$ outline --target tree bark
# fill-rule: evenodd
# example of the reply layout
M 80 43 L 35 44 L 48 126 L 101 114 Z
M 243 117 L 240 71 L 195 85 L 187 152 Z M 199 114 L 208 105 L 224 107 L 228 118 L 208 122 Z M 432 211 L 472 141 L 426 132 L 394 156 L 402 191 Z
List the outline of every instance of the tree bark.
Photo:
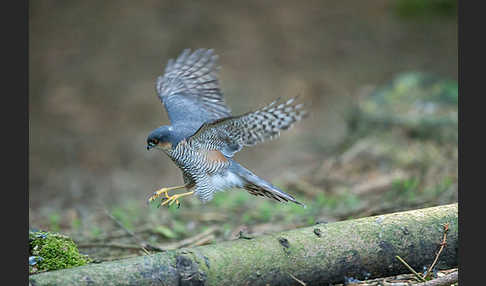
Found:
M 327 285 L 324 283 L 342 283 L 346 276 L 361 280 L 409 273 L 406 267 L 394 257 L 397 255 L 404 259 L 411 267 L 420 272 L 432 263 L 440 246 L 444 231 L 443 224 L 449 224 L 446 246 L 440 255 L 436 269 L 441 269 L 457 267 L 458 236 L 458 208 L 456 203 L 442 206 L 376 216 L 327 224 L 322 224 L 249 239 L 240 239 L 211 245 L 168 251 L 151 255 L 72 268 L 37 274 L 29 277 L 31 285 L 268 285 L 297 285 L 296 279 L 303 281 L 307 285 Z

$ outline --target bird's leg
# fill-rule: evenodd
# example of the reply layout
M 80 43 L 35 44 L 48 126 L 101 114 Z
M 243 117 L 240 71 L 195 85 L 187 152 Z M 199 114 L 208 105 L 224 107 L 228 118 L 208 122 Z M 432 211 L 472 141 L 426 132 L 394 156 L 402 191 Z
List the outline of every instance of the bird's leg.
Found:
M 148 199 L 148 203 L 152 202 L 153 201 L 160 196 L 165 193 L 166 198 L 169 198 L 168 193 L 170 191 L 185 188 L 187 187 L 184 185 L 180 185 L 182 186 L 177 186 L 165 188 L 161 188 L 161 189 L 153 193 Z
M 168 196 L 166 192 L 166 198 L 159 206 L 159 207 L 164 205 L 168 204 L 168 206 L 172 205 L 175 201 L 180 207 L 180 203 L 178 199 L 182 197 L 194 194 L 194 191 L 192 191 L 188 192 L 179 194 L 171 195 L 173 196 Z

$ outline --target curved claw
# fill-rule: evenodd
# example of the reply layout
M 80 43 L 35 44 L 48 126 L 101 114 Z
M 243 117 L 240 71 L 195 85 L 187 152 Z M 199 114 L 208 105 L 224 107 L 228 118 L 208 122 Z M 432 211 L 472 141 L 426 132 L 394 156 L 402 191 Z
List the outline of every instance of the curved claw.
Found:
M 158 197 L 157 192 L 155 192 L 150 195 L 148 197 L 146 201 L 147 204 L 150 204 L 152 202 Z
M 185 186 L 176 186 L 174 187 L 162 188 L 157 191 L 156 191 L 149 196 L 147 200 L 147 202 L 148 204 L 152 202 L 156 199 L 164 194 L 166 198 L 169 198 L 168 193 L 169 191 L 185 188 Z
M 171 198 L 171 196 L 170 196 L 166 193 L 165 192 L 165 197 L 163 197 L 161 201 L 158 205 L 157 208 L 159 208 L 167 203 Z
M 194 193 L 194 191 L 189 192 L 180 194 L 176 194 L 171 196 L 170 197 L 167 193 L 166 196 L 161 202 L 158 207 L 165 205 L 171 206 L 172 204 L 177 203 L 178 207 L 176 208 L 180 208 L 181 203 L 179 202 L 179 198 L 183 197 L 184 196 L 190 195 Z

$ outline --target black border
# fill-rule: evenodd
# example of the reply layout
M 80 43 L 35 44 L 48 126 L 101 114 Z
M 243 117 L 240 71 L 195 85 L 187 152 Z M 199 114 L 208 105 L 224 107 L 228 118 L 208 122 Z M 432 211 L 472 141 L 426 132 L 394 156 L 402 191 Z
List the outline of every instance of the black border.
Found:
M 3 158 L 2 187 L 2 213 L 3 223 L 2 228 L 3 248 L 7 253 L 2 254 L 8 259 L 4 273 L 8 274 L 4 281 L 19 281 L 15 283 L 6 283 L 14 285 L 25 285 L 28 280 L 28 266 L 27 262 L 29 253 L 27 232 L 29 227 L 28 172 L 29 133 L 28 100 L 28 38 L 29 34 L 28 17 L 29 13 L 28 1 L 11 1 L 4 3 L 2 20 L 0 25 L 2 30 L 2 53 L 3 57 L 2 96 L 3 101 L 2 124 L 2 148 Z
M 482 275 L 484 271 L 480 250 L 483 250 L 484 237 L 482 233 L 484 226 L 483 213 L 485 201 L 474 197 L 484 193 L 484 181 L 475 180 L 484 177 L 483 164 L 485 157 L 476 146 L 485 146 L 483 137 L 484 133 L 483 121 L 485 105 L 478 100 L 477 104 L 472 103 L 474 98 L 484 97 L 484 52 L 486 46 L 483 42 L 484 34 L 484 11 L 480 6 L 477 1 L 458 1 L 458 70 L 459 92 L 459 106 L 458 110 L 459 132 L 458 152 L 459 156 L 458 166 L 459 186 L 458 194 L 459 200 L 459 256 L 458 260 L 459 268 L 459 285 L 480 285 L 485 283 L 473 283 L 483 280 Z M 476 158 L 476 166 L 468 168 L 473 160 L 471 157 Z M 469 134 L 469 140 L 464 138 Z M 479 123 L 478 127 L 473 125 Z

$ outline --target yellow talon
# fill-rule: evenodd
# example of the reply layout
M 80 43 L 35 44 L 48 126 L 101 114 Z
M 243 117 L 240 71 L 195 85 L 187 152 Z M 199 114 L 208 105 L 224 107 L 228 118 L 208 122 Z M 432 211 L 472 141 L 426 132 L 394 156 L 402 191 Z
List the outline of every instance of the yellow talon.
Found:
M 148 203 L 152 202 L 153 201 L 162 195 L 165 194 L 166 198 L 169 198 L 168 192 L 173 190 L 182 189 L 180 188 L 185 188 L 185 186 L 176 186 L 174 187 L 162 188 L 159 190 L 153 193 L 148 199 Z
M 166 198 L 158 207 L 165 205 L 171 206 L 175 201 L 180 207 L 180 203 L 178 199 L 184 196 L 192 195 L 194 192 L 195 191 L 191 191 L 186 193 L 177 194 L 170 196 L 166 193 Z

